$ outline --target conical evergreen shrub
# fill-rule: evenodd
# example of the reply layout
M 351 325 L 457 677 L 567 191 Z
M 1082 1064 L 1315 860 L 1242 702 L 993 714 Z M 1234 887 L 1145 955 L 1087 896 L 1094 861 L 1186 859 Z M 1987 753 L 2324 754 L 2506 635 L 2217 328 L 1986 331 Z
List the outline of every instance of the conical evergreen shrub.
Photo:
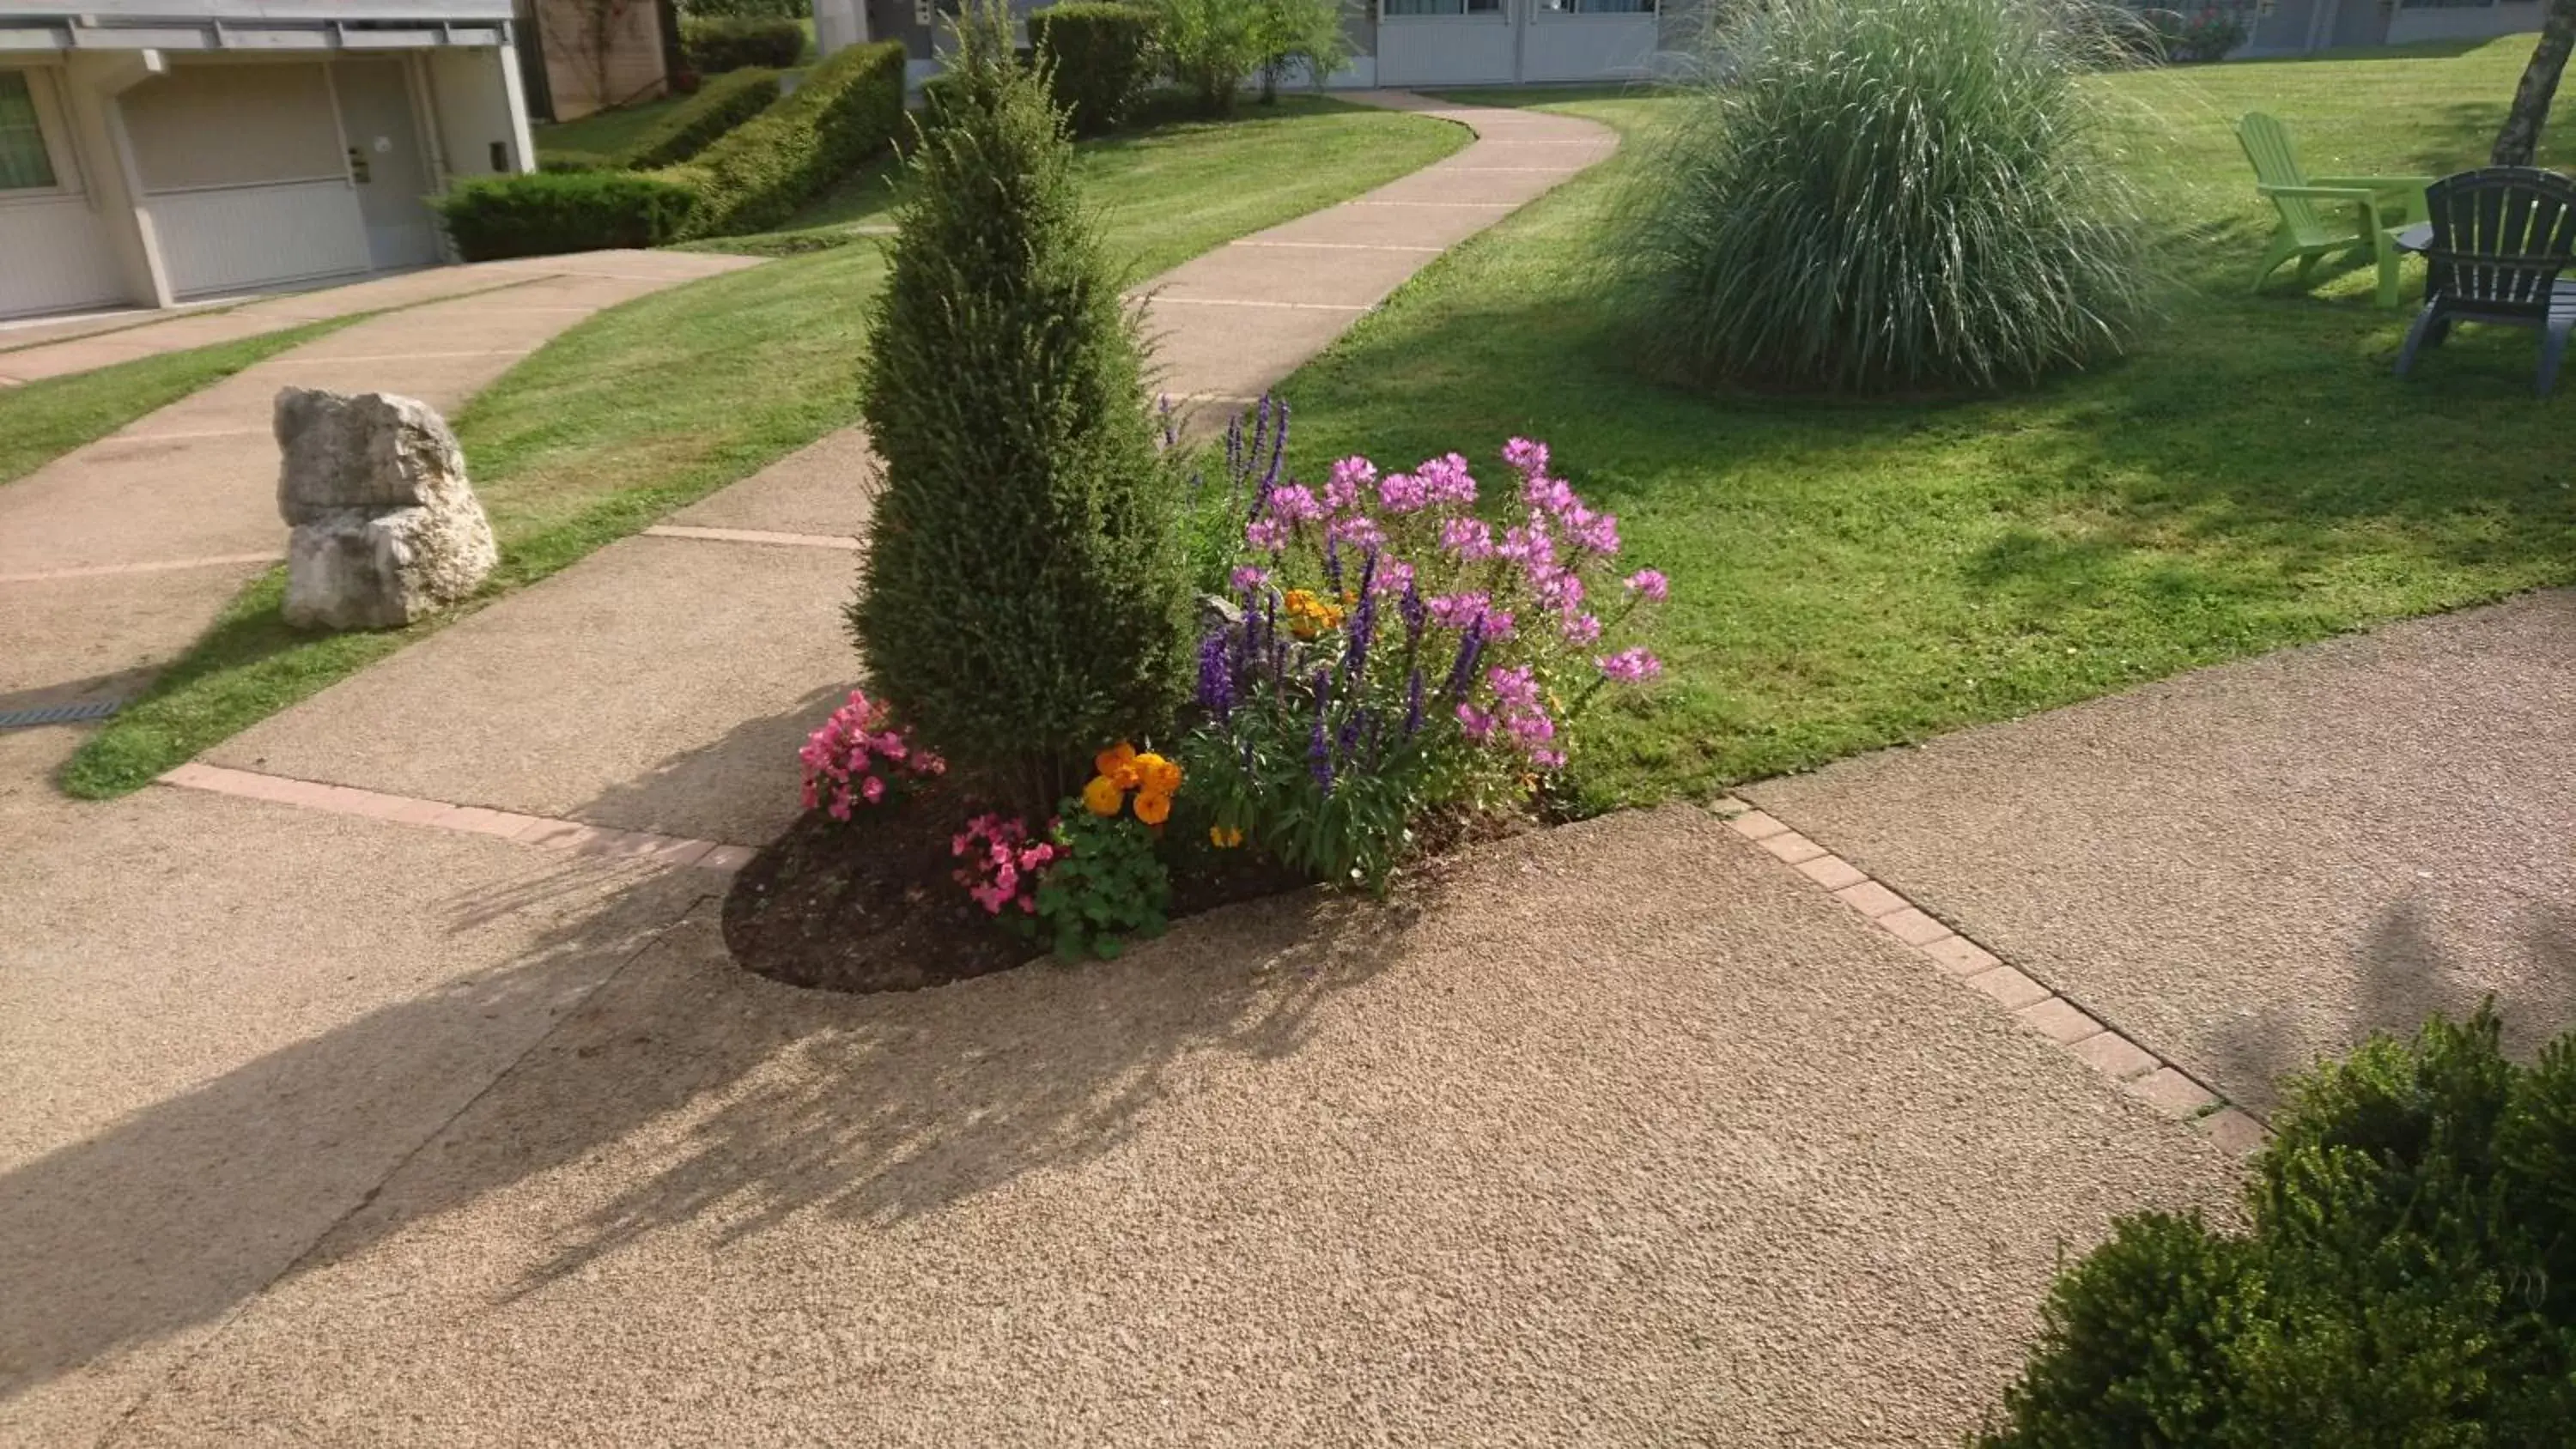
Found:
M 986 2 L 961 19 L 937 122 L 922 133 L 862 376 L 863 414 L 885 471 L 850 625 L 872 681 L 970 784 L 1033 814 L 1073 791 L 1083 762 L 1115 740 L 1145 737 L 1167 720 L 1185 677 L 1188 588 L 1177 538 L 1178 478 L 1159 456 L 1136 325 L 1119 300 L 1122 278 L 1077 190 L 1064 119 L 1051 107 L 1044 77 L 1015 60 L 1003 12 Z

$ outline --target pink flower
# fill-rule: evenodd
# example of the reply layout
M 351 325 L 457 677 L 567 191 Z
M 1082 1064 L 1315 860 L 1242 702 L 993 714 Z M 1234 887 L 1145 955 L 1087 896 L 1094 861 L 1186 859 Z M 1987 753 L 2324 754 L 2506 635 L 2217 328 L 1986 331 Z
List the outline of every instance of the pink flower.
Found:
M 1627 577 L 1623 582 L 1628 591 L 1647 601 L 1660 602 L 1668 598 L 1668 577 L 1657 569 L 1643 569 Z
M 1536 709 L 1538 701 L 1538 689 L 1534 669 L 1527 664 L 1510 668 L 1495 667 L 1487 671 L 1487 683 L 1505 704 L 1524 709 Z
M 1415 476 L 1424 485 L 1430 502 L 1471 505 L 1476 501 L 1477 489 L 1465 459 L 1455 452 L 1440 458 L 1426 461 L 1415 470 Z
M 1463 702 L 1457 706 L 1456 716 L 1465 734 L 1470 740 L 1482 742 L 1489 738 L 1495 729 L 1497 721 L 1491 713 L 1471 704 Z
M 1489 597 L 1479 591 L 1449 595 L 1434 596 L 1426 601 L 1430 617 L 1434 623 L 1446 628 L 1463 629 L 1489 613 L 1491 608 Z
M 1373 578 L 1372 591 L 1380 594 L 1401 593 L 1414 581 L 1415 571 L 1411 564 L 1402 560 L 1381 557 L 1381 562 Z
M 1443 521 L 1440 542 L 1442 548 L 1457 555 L 1463 562 L 1477 562 L 1494 556 L 1496 551 L 1490 526 L 1478 518 L 1451 518 Z
M 1606 679 L 1625 683 L 1636 683 L 1658 676 L 1662 668 L 1660 660 L 1643 648 L 1630 648 L 1613 655 L 1598 657 L 1595 662 Z
M 1542 474 L 1548 465 L 1550 457 L 1548 446 L 1544 442 L 1516 436 L 1507 441 L 1502 455 L 1508 466 L 1526 475 Z
M 1579 507 L 1567 515 L 1568 538 L 1576 547 L 1607 556 L 1617 553 L 1621 547 L 1616 516 L 1608 513 L 1594 515 Z
M 872 805 L 881 802 L 885 793 L 885 785 L 882 779 L 873 775 L 866 777 L 861 787 L 860 792 L 866 802 Z
M 1430 489 L 1419 477 L 1407 474 L 1388 475 L 1377 484 L 1379 503 L 1388 514 L 1401 515 L 1418 511 L 1431 503 Z
M 1580 506 L 1572 489 L 1564 480 L 1533 473 L 1525 478 L 1522 491 L 1523 501 L 1532 508 L 1562 515 Z
M 1373 463 L 1365 457 L 1352 456 L 1334 464 L 1326 493 L 1326 500 L 1331 509 L 1338 512 L 1347 510 L 1358 502 L 1362 489 L 1377 481 L 1378 473 Z
M 1493 610 L 1484 615 L 1484 635 L 1489 641 L 1510 638 L 1515 632 L 1515 615 L 1509 611 Z
M 1264 517 L 1247 525 L 1245 535 L 1247 547 L 1253 550 L 1276 553 L 1285 547 L 1293 533 L 1292 524 L 1275 517 Z
M 1237 590 L 1248 590 L 1261 588 L 1267 584 L 1269 577 L 1268 569 L 1252 566 L 1239 566 L 1232 571 L 1231 580 Z
M 1329 511 L 1324 503 L 1320 501 L 1304 485 L 1287 485 L 1272 489 L 1267 498 L 1267 508 L 1270 516 L 1290 523 L 1321 520 Z
M 1384 534 L 1376 520 L 1363 514 L 1356 514 L 1336 519 L 1329 527 L 1328 536 L 1344 545 L 1364 548 L 1380 546 L 1384 543 Z
M 1528 755 L 1532 763 L 1539 768 L 1553 770 L 1562 768 L 1566 762 L 1566 755 L 1563 751 L 1546 749 L 1532 750 Z
M 1563 624 L 1563 636 L 1568 642 L 1579 645 L 1588 645 L 1597 641 L 1602 631 L 1601 621 L 1594 615 L 1587 613 L 1569 612 Z

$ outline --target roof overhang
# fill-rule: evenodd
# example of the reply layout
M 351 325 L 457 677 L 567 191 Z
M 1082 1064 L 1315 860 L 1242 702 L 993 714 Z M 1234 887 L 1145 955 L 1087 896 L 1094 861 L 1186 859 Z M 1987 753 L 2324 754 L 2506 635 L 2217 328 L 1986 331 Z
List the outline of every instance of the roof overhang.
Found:
M 40 8 L 23 0 L 0 0 L 0 52 L 124 50 L 243 53 L 290 51 L 425 49 L 450 46 L 491 47 L 509 43 L 512 0 L 141 0 L 93 0 L 89 8 L 69 13 L 55 0 Z

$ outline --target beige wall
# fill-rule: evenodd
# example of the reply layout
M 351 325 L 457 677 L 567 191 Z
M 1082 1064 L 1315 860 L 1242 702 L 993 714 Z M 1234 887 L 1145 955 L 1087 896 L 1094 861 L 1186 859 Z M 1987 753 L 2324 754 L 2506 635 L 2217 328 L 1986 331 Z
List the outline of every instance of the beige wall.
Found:
M 139 174 L 146 192 L 342 176 L 346 167 L 324 65 L 314 62 L 174 65 L 167 76 L 144 82 L 124 94 L 122 104 Z
M 513 93 L 517 77 L 515 52 L 507 49 L 441 49 L 428 54 L 429 97 L 436 124 L 439 150 L 452 177 L 463 179 L 495 174 L 492 146 L 502 144 L 503 172 L 533 169 L 532 147 Z
M 556 120 L 570 120 L 602 108 L 661 93 L 667 82 L 656 6 L 649 0 L 536 0 L 536 15 L 547 61 L 547 77 Z M 601 88 L 597 56 L 590 39 L 591 18 L 604 5 L 615 9 L 607 33 L 607 85 Z

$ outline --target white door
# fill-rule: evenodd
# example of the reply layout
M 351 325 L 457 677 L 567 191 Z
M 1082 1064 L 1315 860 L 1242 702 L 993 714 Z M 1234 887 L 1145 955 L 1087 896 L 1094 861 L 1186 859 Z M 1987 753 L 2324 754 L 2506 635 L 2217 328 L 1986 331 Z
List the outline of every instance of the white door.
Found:
M 439 261 L 438 233 L 425 199 L 433 189 L 415 118 L 407 68 L 399 59 L 342 59 L 335 68 L 334 81 L 347 149 L 349 173 L 366 229 L 371 266 L 379 270 L 427 265 Z
M 370 265 L 368 240 L 347 170 L 327 66 L 318 62 L 212 62 L 175 64 L 168 75 L 143 82 L 112 102 L 121 109 L 171 288 L 182 299 L 226 294 L 271 284 L 362 272 Z
M 1642 78 L 1647 72 L 1649 60 L 1661 46 L 1657 0 L 1525 0 L 1529 7 L 1523 18 L 1520 80 L 1531 82 L 1622 80 Z
M 1377 82 L 1389 86 L 1437 87 L 1542 82 L 1631 79 L 1643 76 L 1660 43 L 1659 0 L 1379 0 Z
M 1530 0 L 1380 0 L 1376 80 L 1379 85 L 1430 87 L 1512 83 L 1517 77 L 1518 28 L 1513 11 Z

